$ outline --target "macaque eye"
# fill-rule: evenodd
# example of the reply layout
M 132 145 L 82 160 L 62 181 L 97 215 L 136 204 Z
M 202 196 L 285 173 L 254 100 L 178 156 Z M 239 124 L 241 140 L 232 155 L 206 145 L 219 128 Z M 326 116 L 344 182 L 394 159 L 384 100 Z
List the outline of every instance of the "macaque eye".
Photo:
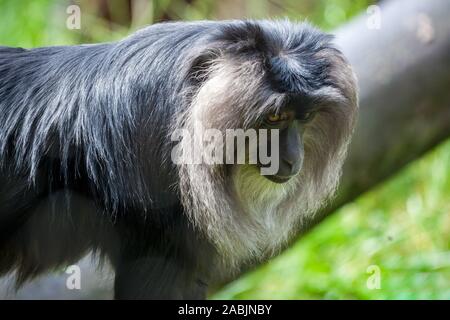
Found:
M 280 115 L 276 114 L 270 114 L 266 117 L 266 121 L 267 120 L 270 122 L 276 122 L 280 121 L 281 118 Z
M 288 120 L 289 118 L 289 114 L 286 112 L 282 112 L 280 113 L 272 113 L 267 115 L 265 119 L 266 122 L 270 124 L 273 124 Z
M 313 119 L 315 115 L 316 112 L 312 111 L 308 111 L 310 112 L 305 112 L 301 114 L 298 118 L 299 121 L 303 122 L 307 122 Z

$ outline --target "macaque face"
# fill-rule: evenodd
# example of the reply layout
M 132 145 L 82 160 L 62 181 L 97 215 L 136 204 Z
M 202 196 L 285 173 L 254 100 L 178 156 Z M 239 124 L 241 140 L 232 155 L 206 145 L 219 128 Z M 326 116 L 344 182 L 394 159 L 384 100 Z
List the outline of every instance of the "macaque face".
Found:
M 274 130 L 279 130 L 277 147 L 278 149 L 278 170 L 273 174 L 269 174 L 264 177 L 275 183 L 285 183 L 300 172 L 302 168 L 304 157 L 304 147 L 303 136 L 305 128 L 313 119 L 318 110 L 314 105 L 309 105 L 302 103 L 302 99 L 290 98 L 288 103 L 277 111 L 271 112 L 266 114 L 261 122 L 260 128 L 268 129 L 271 133 Z M 268 135 L 272 138 L 272 133 Z

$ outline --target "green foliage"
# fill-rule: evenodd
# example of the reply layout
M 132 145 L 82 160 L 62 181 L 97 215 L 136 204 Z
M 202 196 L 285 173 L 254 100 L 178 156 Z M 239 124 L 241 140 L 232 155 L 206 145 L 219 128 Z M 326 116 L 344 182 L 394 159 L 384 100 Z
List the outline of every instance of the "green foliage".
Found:
M 229 299 L 425 299 L 450 299 L 450 140 L 425 157 L 413 163 L 390 180 L 341 209 L 295 244 L 292 248 L 266 265 L 232 283 L 212 297 L 214 298 Z M 365 271 L 372 265 L 378 266 L 381 271 L 381 288 L 372 290 L 365 285 L 371 275 Z
M 223 19 L 242 18 L 282 18 L 286 17 L 295 20 L 308 20 L 327 30 L 336 27 L 367 7 L 373 0 L 352 1 L 348 0 L 247 0 L 227 2 L 211 0 L 196 0 L 192 1 L 168 0 L 149 1 L 139 10 L 135 10 L 129 25 L 122 25 L 126 15 L 123 1 L 110 1 L 110 9 L 112 18 L 110 22 L 99 18 L 95 5 L 98 1 L 79 0 L 71 1 L 41 0 L 26 1 L 10 0 L 0 0 L 0 45 L 31 47 L 47 45 L 59 45 L 74 44 L 82 42 L 95 42 L 116 40 L 123 37 L 131 31 L 148 24 L 168 19 L 177 20 Z M 66 28 L 66 21 L 68 17 L 66 10 L 70 3 L 78 4 L 81 9 L 82 30 L 70 30 Z
M 224 19 L 245 18 L 258 19 L 289 18 L 293 20 L 308 20 L 324 29 L 329 30 L 343 23 L 375 2 L 374 0 L 362 0 L 358 1 L 346 0 L 265 0 L 245 0 L 228 2 L 224 2 L 212 0 L 202 0 L 190 1 L 190 5 L 187 6 L 185 2 L 177 0 L 163 0 L 154 2 L 153 15 L 154 21 L 158 21 L 164 16 L 177 20 Z
M 62 15 L 55 14 L 59 6 L 55 6 L 55 2 L 50 0 L 19 1 L 15 0 L 0 0 L 0 44 L 10 46 L 32 47 L 41 45 L 60 44 L 68 44 L 72 42 L 65 26 L 65 20 L 67 16 L 65 13 L 65 7 L 60 7 Z M 55 25 L 58 24 L 63 27 L 59 28 Z
M 254 0 L 249 2 L 248 13 L 255 18 L 280 17 L 287 17 L 294 20 L 307 20 L 317 25 L 326 30 L 330 30 L 349 20 L 350 18 L 363 11 L 371 4 L 377 1 L 369 0 L 356 1 L 348 0 L 282 0 L 264 1 Z M 263 6 L 264 10 L 258 9 L 262 2 L 267 2 L 267 6 Z

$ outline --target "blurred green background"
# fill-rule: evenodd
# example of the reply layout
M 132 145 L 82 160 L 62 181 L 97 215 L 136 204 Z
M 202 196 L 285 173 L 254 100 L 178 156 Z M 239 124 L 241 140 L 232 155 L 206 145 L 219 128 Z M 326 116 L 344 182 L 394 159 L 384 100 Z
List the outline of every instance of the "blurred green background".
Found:
M 342 208 L 319 225 L 283 254 L 269 263 L 231 283 L 215 294 L 211 298 L 231 299 L 450 299 L 450 140 L 407 167 L 382 185 Z M 120 38 L 145 25 L 166 20 L 180 20 L 288 17 L 295 20 L 308 20 L 326 30 L 331 30 L 363 11 L 376 1 L 326 0 L 235 0 L 223 1 L 201 0 L 164 0 L 158 1 L 142 0 L 126 1 L 86 0 L 75 1 L 53 0 L 20 1 L 16 0 L 0 0 L 0 45 L 28 47 L 108 41 Z M 75 3 L 81 7 L 81 30 L 66 29 L 67 6 Z M 380 289 L 374 289 L 367 285 L 372 275 L 367 271 L 370 266 L 376 266 L 380 272 Z

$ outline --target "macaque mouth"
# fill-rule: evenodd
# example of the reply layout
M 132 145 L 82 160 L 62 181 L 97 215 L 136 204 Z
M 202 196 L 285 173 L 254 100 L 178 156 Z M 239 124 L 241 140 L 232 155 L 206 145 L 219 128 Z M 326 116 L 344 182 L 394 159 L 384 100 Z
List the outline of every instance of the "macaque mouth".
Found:
M 290 161 L 290 162 L 283 160 L 276 164 L 277 170 L 269 174 L 260 174 L 266 178 L 272 182 L 279 184 L 285 183 L 294 177 L 298 175 L 301 170 L 303 160 L 301 156 L 295 161 Z M 263 165 L 259 164 L 260 168 L 268 167 L 267 165 Z
M 293 176 L 287 176 L 271 175 L 267 175 L 263 177 L 265 177 L 269 180 L 275 183 L 280 184 L 284 183 L 290 180 Z

